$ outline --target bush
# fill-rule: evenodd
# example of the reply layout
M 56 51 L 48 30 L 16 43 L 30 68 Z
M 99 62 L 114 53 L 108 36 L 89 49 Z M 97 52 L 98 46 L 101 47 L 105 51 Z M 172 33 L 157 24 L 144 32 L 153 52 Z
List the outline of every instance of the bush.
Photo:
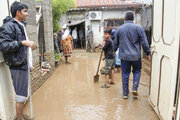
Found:
M 58 32 L 60 29 L 59 21 L 62 15 L 63 14 L 64 14 L 70 9 L 68 8 L 72 8 L 76 7 L 76 5 L 75 0 L 52 0 L 52 7 L 53 21 L 53 32 Z

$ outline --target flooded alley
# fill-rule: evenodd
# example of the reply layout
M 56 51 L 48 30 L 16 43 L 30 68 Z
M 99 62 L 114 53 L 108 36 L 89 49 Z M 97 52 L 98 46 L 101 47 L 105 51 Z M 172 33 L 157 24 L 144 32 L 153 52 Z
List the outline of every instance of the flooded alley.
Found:
M 141 81 L 139 89 L 139 95 L 138 99 L 133 98 L 133 95 L 130 93 L 129 97 L 126 101 L 122 97 L 122 88 L 121 73 L 115 73 L 115 80 L 116 84 L 107 89 L 104 89 L 100 87 L 105 81 L 104 75 L 100 75 L 100 81 L 94 84 L 93 77 L 95 75 L 99 58 L 100 53 L 86 53 L 85 50 L 75 50 L 73 53 L 72 64 L 66 64 L 63 62 L 56 68 L 55 72 L 41 87 L 33 96 L 33 103 L 35 120 L 158 120 L 158 118 L 150 105 L 148 101 L 149 87 L 149 76 L 142 69 L 142 74 Z M 25 113 L 30 114 L 30 110 L 29 103 L 26 103 Z M 132 87 L 132 74 L 130 80 L 130 91 Z M 101 65 L 103 65 L 103 60 Z

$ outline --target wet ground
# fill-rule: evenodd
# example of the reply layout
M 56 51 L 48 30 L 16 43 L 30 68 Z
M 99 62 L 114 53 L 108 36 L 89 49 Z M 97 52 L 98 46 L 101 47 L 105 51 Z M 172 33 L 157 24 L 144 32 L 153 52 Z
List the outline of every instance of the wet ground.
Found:
M 104 75 L 100 75 L 100 80 L 97 84 L 93 82 L 93 76 L 95 75 L 99 58 L 100 53 L 87 53 L 83 50 L 76 50 L 73 54 L 72 60 L 72 64 L 68 64 L 62 63 L 56 68 L 55 72 L 42 86 L 33 96 L 33 101 L 35 120 L 158 120 L 157 116 L 151 107 L 148 101 L 148 97 L 149 89 L 148 90 L 149 82 L 149 76 L 142 69 L 141 83 L 139 87 L 139 95 L 138 99 L 134 99 L 132 94 L 129 95 L 129 99 L 125 100 L 122 97 L 122 90 L 121 73 L 115 73 L 115 80 L 116 84 L 107 89 L 101 88 L 100 87 L 104 82 Z M 25 107 L 25 112 L 29 114 L 30 112 L 29 103 Z M 130 91 L 132 87 L 132 75 L 130 78 Z

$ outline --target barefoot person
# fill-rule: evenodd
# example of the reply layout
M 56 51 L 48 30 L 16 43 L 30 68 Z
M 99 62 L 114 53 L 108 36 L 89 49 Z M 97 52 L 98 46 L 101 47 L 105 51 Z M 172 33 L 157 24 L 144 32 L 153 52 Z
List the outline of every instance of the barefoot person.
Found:
M 106 83 L 101 86 L 103 88 L 109 88 L 110 86 L 110 84 L 114 84 L 114 57 L 115 59 L 114 50 L 114 45 L 112 39 L 111 40 L 110 30 L 105 30 L 104 33 L 104 43 L 103 41 L 102 46 L 104 51 L 105 57 L 106 66 L 105 64 L 105 75 Z M 111 77 L 111 81 L 110 79 Z
M 6 64 L 9 66 L 13 82 L 14 89 L 16 94 L 15 98 L 16 102 L 16 108 L 17 120 L 22 120 L 23 118 L 23 114 L 24 104 L 27 99 L 28 91 L 28 66 L 32 68 L 32 59 L 29 57 L 32 56 L 32 51 L 30 50 L 34 50 L 38 47 L 37 46 L 34 41 L 29 41 L 26 33 L 24 21 L 27 19 L 28 14 L 27 12 L 28 6 L 19 2 L 15 1 L 11 6 L 11 11 L 12 17 L 6 17 L 2 26 L 0 29 L 0 49 L 3 53 L 4 59 Z

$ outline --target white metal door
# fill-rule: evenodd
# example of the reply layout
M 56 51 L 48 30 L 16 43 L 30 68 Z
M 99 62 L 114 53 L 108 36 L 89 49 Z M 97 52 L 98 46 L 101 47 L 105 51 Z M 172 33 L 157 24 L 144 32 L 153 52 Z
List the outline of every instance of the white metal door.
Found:
M 179 10 L 180 1 L 178 0 L 154 0 L 153 13 L 153 27 L 152 48 L 152 61 L 151 76 L 150 97 L 150 101 L 153 107 L 160 118 L 160 119 L 167 120 L 171 120 L 173 115 L 174 105 L 174 101 L 176 85 L 177 73 L 178 56 L 179 48 L 179 39 L 180 17 L 180 8 Z
M 93 44 L 96 45 L 102 42 L 103 42 L 103 36 L 102 38 L 103 34 L 102 30 L 103 31 L 102 29 L 101 22 L 99 21 L 91 21 L 93 33 L 94 35 L 94 39 Z

